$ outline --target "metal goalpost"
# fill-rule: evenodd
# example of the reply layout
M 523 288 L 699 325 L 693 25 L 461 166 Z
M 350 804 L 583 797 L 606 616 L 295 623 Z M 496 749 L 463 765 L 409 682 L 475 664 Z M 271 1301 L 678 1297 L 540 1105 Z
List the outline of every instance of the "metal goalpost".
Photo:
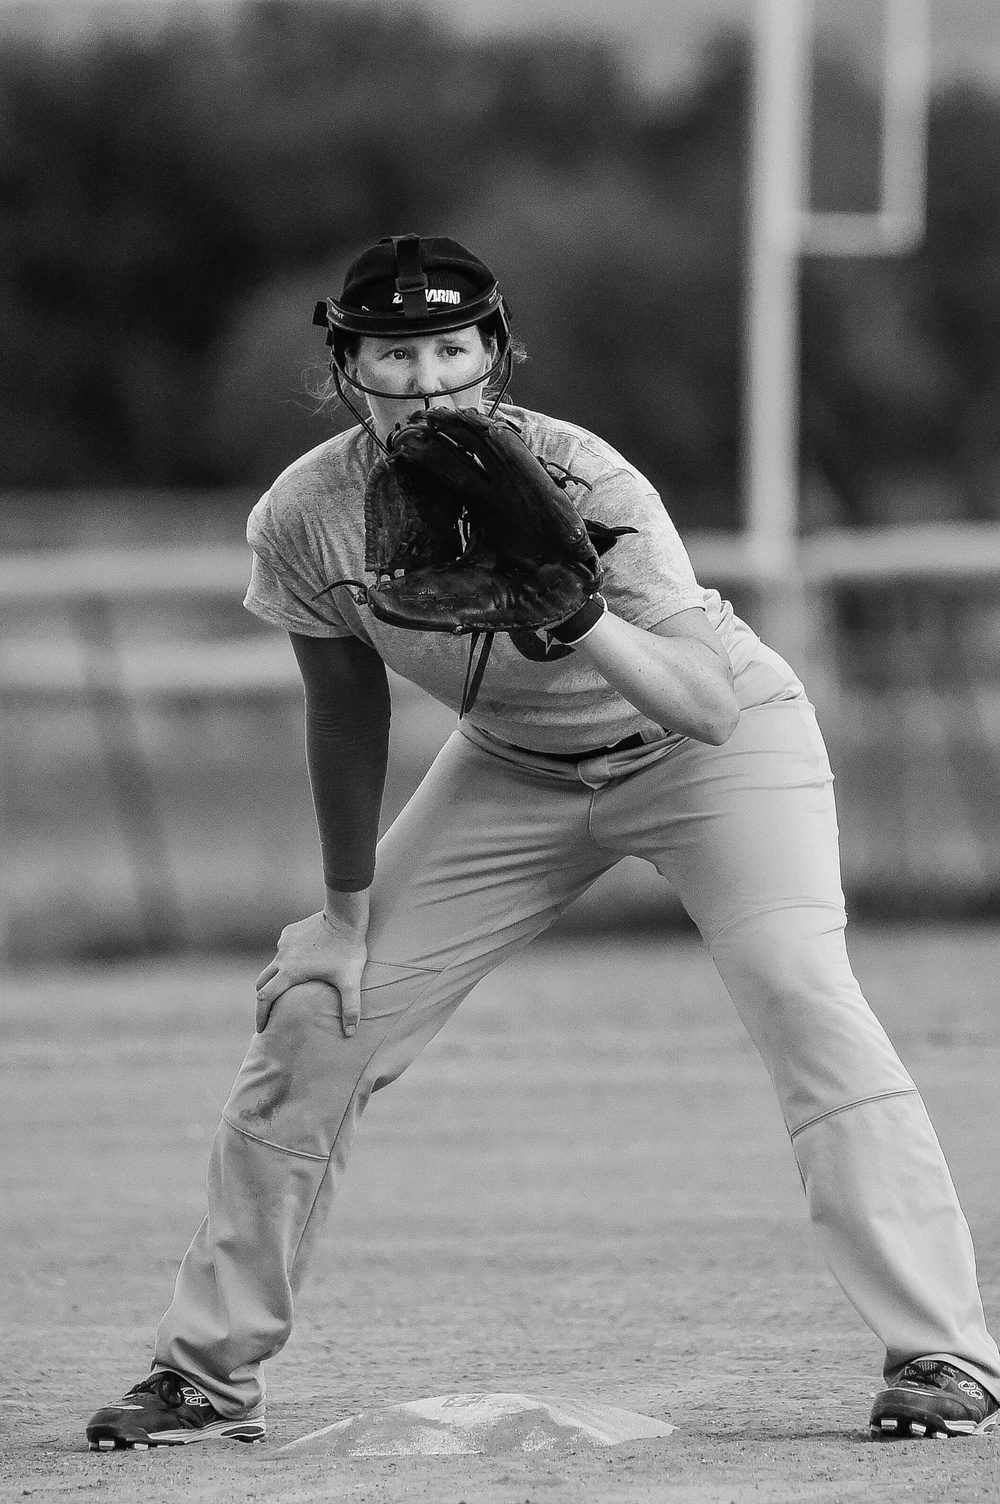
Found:
M 814 29 L 811 0 L 756 0 L 751 106 L 744 402 L 744 537 L 748 568 L 758 582 L 758 622 L 762 636 L 780 651 L 808 656 L 808 605 L 804 598 L 799 539 L 799 268 L 802 255 L 870 256 L 899 254 L 918 246 L 923 233 L 929 88 L 929 0 L 883 0 L 882 119 L 880 206 L 875 213 L 832 213 L 812 210 L 808 202 L 811 48 Z

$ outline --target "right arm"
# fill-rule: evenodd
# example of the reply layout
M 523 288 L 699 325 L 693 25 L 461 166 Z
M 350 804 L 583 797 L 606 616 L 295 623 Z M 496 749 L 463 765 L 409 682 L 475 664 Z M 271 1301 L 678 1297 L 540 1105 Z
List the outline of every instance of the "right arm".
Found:
M 257 1030 L 264 1030 L 273 1002 L 289 987 L 308 980 L 326 980 L 340 992 L 344 1034 L 353 1034 L 360 1016 L 360 981 L 367 954 L 368 905 L 388 751 L 390 700 L 385 667 L 376 652 L 356 638 L 317 638 L 291 633 L 291 641 L 305 686 L 306 757 L 323 858 L 326 901 L 322 911 L 283 929 L 274 959 L 257 980 Z

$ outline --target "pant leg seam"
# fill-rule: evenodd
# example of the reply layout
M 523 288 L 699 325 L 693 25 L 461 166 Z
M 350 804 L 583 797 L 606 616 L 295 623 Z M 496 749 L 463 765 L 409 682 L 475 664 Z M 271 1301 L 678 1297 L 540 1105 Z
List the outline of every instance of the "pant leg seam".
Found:
M 772 904 L 749 910 L 727 921 L 709 937 L 704 937 L 705 946 L 710 949 L 727 930 L 748 920 L 758 918 L 766 914 L 786 911 L 796 908 L 827 909 L 843 917 L 846 926 L 846 909 L 843 904 L 826 899 L 810 898 L 800 898 L 792 900 L 783 899 Z
M 918 1095 L 917 1087 L 908 1087 L 880 1093 L 846 1103 L 826 1111 L 805 1122 L 790 1132 L 790 1140 L 793 1141 L 803 1131 L 835 1115 L 866 1105 L 907 1095 Z
M 328 1161 L 328 1156 L 318 1155 L 292 1149 L 251 1133 L 230 1121 L 224 1112 L 221 1119 L 236 1133 L 249 1140 L 280 1153 L 324 1164 Z

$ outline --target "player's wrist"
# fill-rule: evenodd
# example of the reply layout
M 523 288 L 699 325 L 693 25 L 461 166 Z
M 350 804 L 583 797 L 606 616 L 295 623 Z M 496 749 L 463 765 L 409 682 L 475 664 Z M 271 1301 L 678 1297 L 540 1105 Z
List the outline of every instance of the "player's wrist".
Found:
M 333 930 L 339 934 L 349 930 L 363 934 L 367 928 L 369 917 L 370 888 L 353 891 L 343 891 L 327 888 L 323 916 L 324 922 Z
M 581 607 L 568 618 L 549 630 L 549 637 L 567 646 L 574 647 L 583 642 L 595 629 L 608 611 L 607 602 L 599 592 L 595 592 Z

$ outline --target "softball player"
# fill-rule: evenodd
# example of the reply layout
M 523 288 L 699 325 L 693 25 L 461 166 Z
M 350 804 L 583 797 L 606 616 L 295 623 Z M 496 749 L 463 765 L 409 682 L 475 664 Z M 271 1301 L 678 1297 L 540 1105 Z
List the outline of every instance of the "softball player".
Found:
M 457 711 L 467 675 L 464 639 L 388 626 L 332 583 L 365 573 L 364 483 L 394 425 L 421 404 L 496 408 L 511 372 L 508 312 L 489 268 L 453 240 L 403 236 L 379 242 L 351 265 L 341 297 L 318 308 L 333 347 L 333 382 L 360 422 L 290 465 L 252 512 L 247 533 L 255 556 L 246 607 L 289 632 L 305 685 L 307 758 L 324 858 L 325 908 L 286 929 L 258 982 L 257 1027 L 210 1153 L 208 1214 L 186 1254 L 156 1340 L 152 1373 L 88 1424 L 92 1447 L 171 1445 L 219 1435 L 254 1441 L 265 1434 L 263 1365 L 289 1338 L 295 1299 L 370 1093 L 395 1081 L 483 975 L 549 927 L 600 875 L 628 853 L 650 860 L 678 891 L 773 1079 L 823 1253 L 846 1295 L 886 1347 L 885 1380 L 870 1421 L 878 1436 L 963 1434 L 988 1429 L 999 1417 L 1000 1354 L 985 1325 L 970 1234 L 921 1098 L 859 990 L 847 957 L 832 776 L 813 710 L 797 677 L 712 590 L 701 589 L 662 502 L 646 479 L 601 439 L 567 422 L 505 405 L 535 455 L 587 483 L 587 515 L 611 527 L 632 528 L 606 557 L 603 592 L 553 634 L 573 651 L 535 662 L 499 635 L 476 700 L 374 855 L 390 725 L 386 664 Z

